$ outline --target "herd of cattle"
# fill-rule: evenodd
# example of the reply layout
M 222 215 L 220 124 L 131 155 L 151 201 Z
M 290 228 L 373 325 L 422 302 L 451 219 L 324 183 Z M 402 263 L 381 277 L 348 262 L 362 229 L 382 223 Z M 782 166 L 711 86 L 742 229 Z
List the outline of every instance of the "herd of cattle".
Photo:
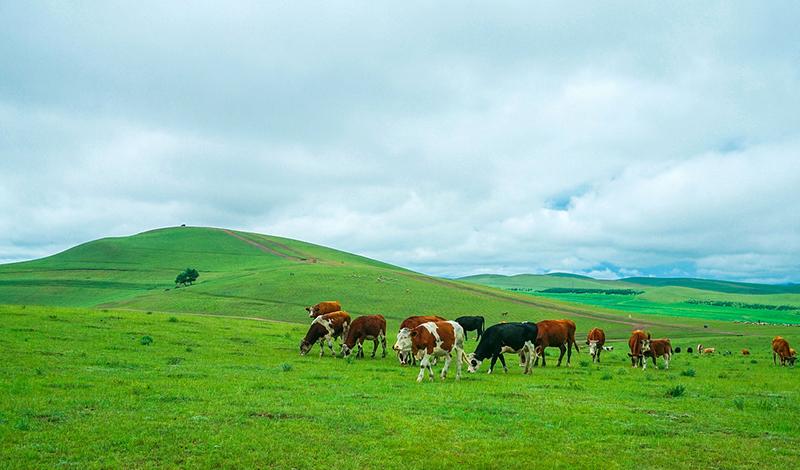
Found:
M 402 321 L 393 349 L 402 365 L 415 364 L 419 360 L 420 370 L 416 381 L 423 381 L 426 369 L 432 381 L 434 376 L 432 367 L 440 356 L 445 358 L 440 378 L 445 379 L 454 355 L 457 364 L 456 379 L 460 379 L 463 361 L 467 361 L 469 373 L 476 372 L 484 360 L 490 360 L 488 372 L 492 372 L 498 359 L 506 373 L 508 369 L 503 353 L 518 353 L 525 374 L 529 374 L 541 357 L 542 367 L 546 366 L 545 348 L 556 347 L 561 351 L 556 365 L 560 366 L 566 353 L 569 366 L 573 347 L 580 352 L 575 338 L 576 324 L 570 320 L 545 320 L 538 322 L 502 322 L 484 329 L 484 318 L 480 316 L 465 316 L 449 321 L 439 316 L 412 316 Z M 342 339 L 341 354 L 346 357 L 355 350 L 355 357 L 364 357 L 363 342 L 371 339 L 374 345 L 371 356 L 375 357 L 379 343 L 382 348 L 382 357 L 386 357 L 386 319 L 380 315 L 360 316 L 353 321 L 338 301 L 325 301 L 306 308 L 313 321 L 305 337 L 300 344 L 300 355 L 306 355 L 317 342 L 320 347 L 320 356 L 324 355 L 325 343 L 334 356 L 333 342 L 338 338 Z M 628 341 L 632 366 L 646 369 L 648 357 L 658 369 L 657 359 L 662 357 L 665 368 L 669 368 L 670 359 L 680 348 L 673 349 L 669 339 L 653 339 L 648 331 L 634 330 Z M 779 335 L 772 340 L 773 362 L 794 365 L 797 352 Z M 593 362 L 600 362 L 600 352 L 614 348 L 605 344 L 605 334 L 602 329 L 594 328 L 587 335 L 586 344 Z M 468 354 L 463 350 L 468 331 L 477 331 L 478 345 L 473 353 Z M 701 354 L 713 354 L 716 350 L 699 344 L 696 351 Z M 749 351 L 743 348 L 742 355 L 749 355 Z M 690 346 L 686 352 L 693 352 Z

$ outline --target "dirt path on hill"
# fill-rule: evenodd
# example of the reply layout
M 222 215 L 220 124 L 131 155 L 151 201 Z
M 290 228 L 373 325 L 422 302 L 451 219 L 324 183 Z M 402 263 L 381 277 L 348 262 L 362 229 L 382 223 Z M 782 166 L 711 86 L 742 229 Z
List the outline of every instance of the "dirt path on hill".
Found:
M 228 229 L 221 229 L 221 231 L 256 248 L 263 252 L 285 259 L 296 261 L 305 262 L 309 261 L 309 259 L 298 256 L 289 255 L 285 253 L 275 250 L 275 249 L 261 243 L 251 240 Z M 297 252 L 284 245 L 277 243 L 274 244 L 291 252 L 297 253 Z

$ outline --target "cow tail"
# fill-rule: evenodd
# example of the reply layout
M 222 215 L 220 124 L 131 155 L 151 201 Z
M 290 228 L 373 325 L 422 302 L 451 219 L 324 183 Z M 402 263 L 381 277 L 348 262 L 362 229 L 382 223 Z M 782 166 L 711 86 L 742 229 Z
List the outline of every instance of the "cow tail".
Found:
M 574 333 L 573 332 L 571 339 L 572 342 L 575 348 L 576 352 L 580 352 L 579 350 L 578 343 L 576 342 Z

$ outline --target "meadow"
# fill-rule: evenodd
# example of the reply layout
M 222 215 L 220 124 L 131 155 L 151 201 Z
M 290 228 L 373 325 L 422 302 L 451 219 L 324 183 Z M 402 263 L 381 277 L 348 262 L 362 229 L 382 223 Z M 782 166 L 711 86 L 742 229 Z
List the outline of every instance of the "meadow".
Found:
M 582 468 L 761 468 L 766 464 L 793 468 L 800 459 L 800 379 L 796 368 L 773 366 L 769 342 L 778 333 L 797 344 L 797 329 L 774 325 L 751 325 L 658 312 L 630 312 L 505 291 L 464 282 L 437 279 L 365 258 L 293 240 L 212 229 L 177 228 L 91 242 L 55 256 L 31 262 L 0 266 L 0 377 L 0 461 L 4 468 L 102 467 L 419 468 L 577 467 Z M 340 300 L 352 316 L 377 312 L 387 316 L 390 348 L 399 322 L 408 315 L 435 313 L 451 318 L 463 314 L 484 314 L 489 325 L 501 321 L 571 318 L 577 322 L 579 345 L 591 327 L 603 326 L 616 350 L 603 353 L 601 364 L 593 364 L 585 350 L 573 356 L 571 367 L 554 368 L 556 350 L 549 350 L 550 365 L 524 377 L 509 355 L 510 373 L 467 373 L 456 383 L 453 369 L 446 381 L 416 383 L 417 368 L 399 366 L 393 353 L 366 359 L 319 358 L 318 348 L 301 358 L 298 346 L 310 323 L 303 306 L 328 298 Z M 705 357 L 684 353 L 676 354 L 669 369 L 631 369 L 625 341 L 632 328 L 642 327 L 684 349 L 702 343 L 733 354 Z M 174 289 L 172 279 L 188 265 L 201 271 L 200 281 L 192 287 Z M 472 335 L 465 348 L 471 352 L 477 346 Z M 747 358 L 738 353 L 743 347 L 753 351 Z

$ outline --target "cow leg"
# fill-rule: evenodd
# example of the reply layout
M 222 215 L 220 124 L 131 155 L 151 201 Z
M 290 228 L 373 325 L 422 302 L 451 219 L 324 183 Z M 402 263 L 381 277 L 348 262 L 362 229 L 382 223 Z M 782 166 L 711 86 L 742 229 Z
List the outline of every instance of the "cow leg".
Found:
M 372 355 L 371 353 L 371 358 L 375 358 L 376 350 L 377 352 L 379 342 L 377 338 L 377 336 L 374 340 L 373 338 L 373 346 L 374 344 Z
M 425 355 L 429 358 L 428 360 L 427 367 L 429 375 L 429 379 L 430 381 L 434 381 L 434 374 L 432 360 L 430 360 L 435 358 L 436 357 L 427 354 Z
M 333 349 L 334 342 L 333 338 L 328 338 L 327 342 L 330 352 L 332 356 L 335 356 L 334 347 Z
M 461 377 L 462 367 L 462 356 L 464 355 L 463 348 L 457 347 L 453 349 L 457 350 L 456 351 L 456 363 L 457 365 L 456 378 L 457 382 Z
M 600 354 L 602 350 L 602 347 L 596 351 L 596 355 L 597 363 L 600 363 Z
M 541 354 L 540 354 L 542 361 L 542 367 L 546 367 L 546 360 L 545 353 L 545 349 L 543 346 L 541 349 Z M 538 361 L 538 358 L 537 359 Z
M 465 327 L 464 332 L 464 340 L 466 341 L 468 340 L 468 336 L 467 331 L 468 331 Z
M 563 344 L 559 346 L 560 352 L 559 358 L 557 363 L 557 367 L 560 367 L 561 364 L 567 348 L 566 348 Z
M 571 364 L 571 357 L 572 343 L 570 342 L 568 342 L 567 347 L 567 366 L 570 366 Z M 576 353 L 577 351 L 577 346 L 576 348 Z
M 386 356 L 386 347 L 387 343 L 385 335 L 381 335 L 380 338 L 381 343 L 382 347 L 382 357 L 385 358 Z
M 669 369 L 670 354 L 666 354 L 664 357 L 665 369 Z
M 442 380 L 445 380 L 448 371 L 452 358 L 450 353 L 445 354 L 445 358 L 442 370 L 440 376 Z
M 509 372 L 504 358 L 504 355 L 501 353 L 499 356 L 500 361 L 503 367 L 505 373 Z
M 519 366 L 521 367 L 525 367 L 526 362 L 527 362 L 525 354 L 525 349 L 523 348 L 518 354 L 520 359 L 520 363 Z
M 420 371 L 418 375 L 417 380 L 418 383 L 423 381 L 422 380 L 424 379 L 425 373 L 426 368 L 428 364 L 428 358 L 427 353 L 420 362 Z
M 646 370 L 647 362 L 647 358 L 643 356 L 640 357 L 640 361 L 642 364 L 642 369 L 645 370 Z
M 322 339 L 319 341 L 320 349 L 320 356 L 321 358 L 324 354 L 324 339 Z
M 491 374 L 493 370 L 497 360 L 498 356 L 496 353 L 495 355 L 493 355 L 491 360 L 489 369 L 487 373 L 490 374 Z

